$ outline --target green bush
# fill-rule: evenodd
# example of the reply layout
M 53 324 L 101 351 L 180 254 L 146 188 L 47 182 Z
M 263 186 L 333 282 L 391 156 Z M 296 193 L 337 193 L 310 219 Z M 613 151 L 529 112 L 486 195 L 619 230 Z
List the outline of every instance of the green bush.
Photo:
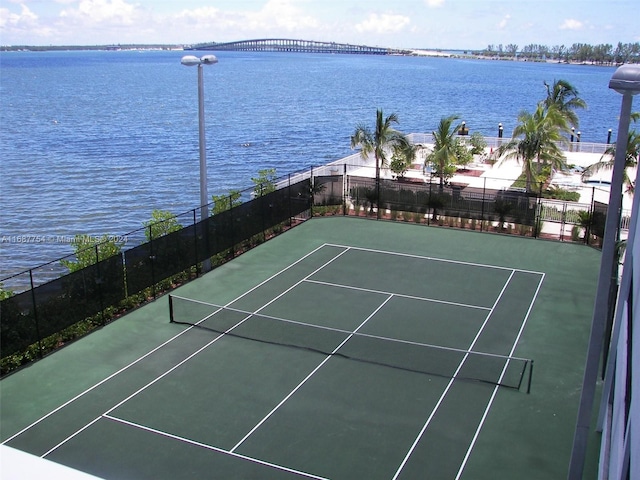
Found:
M 580 193 L 571 191 L 557 187 L 551 187 L 544 192 L 543 193 L 543 197 L 546 198 L 556 199 L 560 200 L 576 202 L 580 200 Z

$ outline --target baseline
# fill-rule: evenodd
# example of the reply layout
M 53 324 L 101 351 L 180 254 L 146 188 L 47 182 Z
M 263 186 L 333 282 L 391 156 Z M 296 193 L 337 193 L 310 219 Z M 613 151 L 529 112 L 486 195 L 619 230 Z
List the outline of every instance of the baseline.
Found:
M 152 380 L 145 385 L 126 397 L 104 413 L 103 415 L 108 414 L 135 397 L 168 375 L 222 338 L 226 332 L 222 332 L 212 340 L 177 364 Z M 298 261 L 277 273 L 255 287 L 242 294 L 236 299 L 228 304 L 229 305 L 248 294 L 290 268 L 319 249 L 315 250 Z M 67 437 L 45 453 L 42 457 L 49 455 L 58 448 L 63 445 L 87 427 L 97 420 L 93 420 L 90 424 L 85 425 Z M 304 280 L 302 280 L 282 292 L 277 296 L 266 303 L 253 313 L 255 314 L 262 310 L 292 289 Z M 344 254 L 348 250 L 343 250 L 321 266 L 315 269 L 310 275 L 318 271 Z M 228 333 L 232 331 L 247 320 L 250 316 L 247 316 L 228 329 Z M 181 334 L 195 328 L 196 324 L 184 330 Z
M 129 363 L 125 365 L 98 382 L 82 391 L 52 410 L 41 416 L 5 439 L 0 444 L 5 445 L 26 433 L 28 431 L 67 408 L 97 389 L 104 386 L 113 379 L 117 378 L 134 367 L 167 347 L 186 334 L 191 329 L 186 329 L 172 336 L 165 341 Z M 275 278 L 311 257 L 325 247 L 325 245 L 321 245 L 280 270 L 259 283 L 232 300 L 229 304 L 234 302 L 271 281 Z

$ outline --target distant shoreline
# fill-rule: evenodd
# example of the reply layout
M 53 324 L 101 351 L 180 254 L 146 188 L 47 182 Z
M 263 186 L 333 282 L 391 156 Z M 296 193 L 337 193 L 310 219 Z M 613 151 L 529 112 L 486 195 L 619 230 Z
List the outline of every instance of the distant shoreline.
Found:
M 52 51 L 105 51 L 138 50 L 183 50 L 189 46 L 185 45 L 174 45 L 152 44 L 148 45 L 144 44 L 124 44 L 122 45 L 96 45 L 92 46 L 82 45 L 41 46 L 20 45 L 8 46 L 4 45 L 0 46 L 0 50 L 5 52 L 10 51 L 35 52 Z
M 450 58 L 491 61 L 502 61 L 561 64 L 614 67 L 620 65 L 615 63 L 600 63 L 588 61 L 581 62 L 552 59 L 533 59 L 515 55 L 487 55 L 483 53 L 463 50 L 417 49 L 407 49 L 404 54 L 390 53 L 388 55 L 440 58 Z M 120 45 L 92 45 L 31 46 L 27 45 L 0 46 L 0 52 L 37 52 L 60 51 L 179 51 L 192 50 L 193 45 L 153 44 L 124 44 Z

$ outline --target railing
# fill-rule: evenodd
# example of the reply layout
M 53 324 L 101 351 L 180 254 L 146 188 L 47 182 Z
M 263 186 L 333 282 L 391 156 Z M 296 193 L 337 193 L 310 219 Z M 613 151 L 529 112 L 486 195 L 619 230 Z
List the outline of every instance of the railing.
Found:
M 611 144 L 601 143 L 579 142 L 575 136 L 574 140 L 566 143 L 560 142 L 556 143 L 562 151 L 568 152 L 585 153 L 604 154 L 607 149 L 611 147 Z M 412 133 L 407 135 L 411 143 L 423 145 L 432 145 L 434 142 L 432 133 Z M 511 138 L 487 137 L 483 137 L 487 144 L 487 148 L 495 149 L 508 142 Z M 460 135 L 458 138 L 468 141 L 470 137 L 467 135 Z
M 345 205 L 348 214 L 371 216 L 378 219 L 397 219 L 409 215 L 415 223 L 437 224 L 468 228 L 473 220 L 476 230 L 506 232 L 563 241 L 573 241 L 598 246 L 602 238 L 607 205 L 596 200 L 596 190 L 591 188 L 591 195 L 580 202 L 574 202 L 544 198 L 541 185 L 536 186 L 535 191 L 508 187 L 516 180 L 492 179 L 486 176 L 475 186 L 448 184 L 440 186 L 436 177 L 429 181 L 425 176 L 398 180 L 382 179 L 379 185 L 374 181 L 375 171 L 373 167 L 359 167 L 355 170 L 344 168 L 351 173 L 344 176 Z M 621 235 L 626 238 L 631 212 L 624 209 L 621 213 L 620 227 Z M 320 199 L 329 204 L 328 195 L 316 194 L 316 203 Z M 337 182 L 335 175 L 323 180 Z M 506 187 L 489 187 L 493 184 L 506 184 Z

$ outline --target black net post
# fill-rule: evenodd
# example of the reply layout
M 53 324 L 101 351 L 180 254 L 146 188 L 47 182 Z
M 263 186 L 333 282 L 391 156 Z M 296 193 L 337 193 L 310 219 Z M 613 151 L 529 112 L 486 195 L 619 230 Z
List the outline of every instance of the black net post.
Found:
M 169 311 L 170 323 L 174 323 L 174 318 L 173 301 L 173 297 L 170 293 L 168 296 L 169 307 Z
M 532 360 L 530 360 L 529 376 L 527 388 L 527 394 L 530 394 L 532 381 L 533 369 L 534 365 L 534 361 Z

